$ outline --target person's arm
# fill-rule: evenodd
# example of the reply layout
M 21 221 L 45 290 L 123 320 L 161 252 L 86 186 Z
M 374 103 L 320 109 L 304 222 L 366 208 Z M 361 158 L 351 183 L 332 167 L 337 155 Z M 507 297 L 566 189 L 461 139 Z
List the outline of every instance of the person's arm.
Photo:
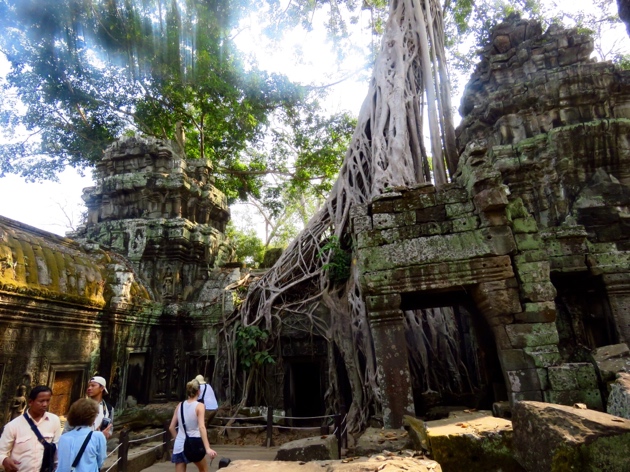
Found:
M 205 425 L 205 409 L 204 404 L 198 403 L 195 409 L 201 438 L 205 448 L 207 455 L 212 458 L 216 457 L 217 453 L 212 449 L 210 447 L 208 439 L 207 432 Z
M 104 434 L 98 434 L 98 432 L 94 432 L 92 436 L 96 436 L 97 446 L 97 460 L 98 468 L 100 469 L 107 457 L 107 444 L 106 439 Z M 94 438 L 91 439 L 94 441 Z
M 15 430 L 11 424 L 7 424 L 4 429 L 2 436 L 0 438 L 0 461 L 6 472 L 17 472 L 19 463 L 9 457 L 13 448 L 15 441 Z
M 173 416 L 171 422 L 169 426 L 169 431 L 171 435 L 172 438 L 175 438 L 177 435 L 177 429 L 176 429 L 178 421 L 177 416 L 177 412 L 180 407 L 181 403 L 179 404 L 178 404 L 174 411 Z

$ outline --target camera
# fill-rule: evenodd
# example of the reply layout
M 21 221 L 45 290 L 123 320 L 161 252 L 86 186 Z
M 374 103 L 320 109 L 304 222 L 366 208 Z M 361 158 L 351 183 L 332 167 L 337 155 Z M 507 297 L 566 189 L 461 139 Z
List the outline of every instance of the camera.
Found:
M 102 422 L 100 426 L 100 430 L 102 431 L 108 427 L 111 423 L 111 419 L 109 418 L 103 418 Z

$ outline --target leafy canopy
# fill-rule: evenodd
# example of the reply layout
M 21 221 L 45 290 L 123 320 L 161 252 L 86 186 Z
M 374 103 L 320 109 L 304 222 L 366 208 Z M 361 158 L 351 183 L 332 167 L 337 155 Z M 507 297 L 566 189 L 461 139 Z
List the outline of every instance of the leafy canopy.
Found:
M 101 158 L 103 149 L 123 133 L 135 133 L 173 140 L 185 149 L 187 156 L 210 159 L 214 163 L 218 185 L 232 200 L 250 195 L 260 196 L 267 175 L 283 171 L 286 163 L 273 156 L 268 160 L 264 136 L 273 118 L 290 127 L 305 118 L 322 122 L 320 106 L 307 89 L 288 80 L 284 75 L 268 73 L 246 62 L 234 46 L 231 37 L 239 20 L 257 4 L 249 0 L 64 0 L 54 2 L 39 0 L 0 0 L 1 50 L 13 66 L 2 85 L 0 110 L 5 141 L 0 147 L 0 175 L 14 172 L 30 180 L 51 178 L 68 165 L 80 168 L 93 165 Z M 308 166 L 320 167 L 317 162 L 308 162 L 293 174 L 299 187 L 312 175 L 329 174 L 340 160 L 339 146 L 332 136 L 326 143 L 314 136 L 330 150 L 307 148 L 304 160 L 318 152 L 325 170 L 311 171 Z M 270 1 L 256 6 L 278 8 L 276 2 Z

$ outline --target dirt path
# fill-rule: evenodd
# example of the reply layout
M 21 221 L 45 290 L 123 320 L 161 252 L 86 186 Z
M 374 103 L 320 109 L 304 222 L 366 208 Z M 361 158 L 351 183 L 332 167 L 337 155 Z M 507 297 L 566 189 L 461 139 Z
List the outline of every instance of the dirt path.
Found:
M 219 458 L 226 457 L 235 460 L 250 460 L 271 461 L 275 458 L 278 448 L 274 447 L 268 448 L 256 446 L 243 446 L 217 445 L 212 448 L 219 453 L 210 466 L 210 471 L 216 471 L 218 466 Z M 176 466 L 169 462 L 159 462 L 144 470 L 144 472 L 174 472 Z M 197 471 L 196 467 L 192 464 L 186 469 L 190 472 Z

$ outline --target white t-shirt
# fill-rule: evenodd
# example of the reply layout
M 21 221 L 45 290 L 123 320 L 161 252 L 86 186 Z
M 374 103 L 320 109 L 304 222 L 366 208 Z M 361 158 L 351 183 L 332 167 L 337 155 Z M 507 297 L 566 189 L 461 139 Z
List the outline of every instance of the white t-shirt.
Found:
M 202 384 L 199 391 L 198 400 L 203 401 L 206 410 L 216 410 L 218 407 L 218 403 L 214 392 L 212 388 L 209 384 Z

